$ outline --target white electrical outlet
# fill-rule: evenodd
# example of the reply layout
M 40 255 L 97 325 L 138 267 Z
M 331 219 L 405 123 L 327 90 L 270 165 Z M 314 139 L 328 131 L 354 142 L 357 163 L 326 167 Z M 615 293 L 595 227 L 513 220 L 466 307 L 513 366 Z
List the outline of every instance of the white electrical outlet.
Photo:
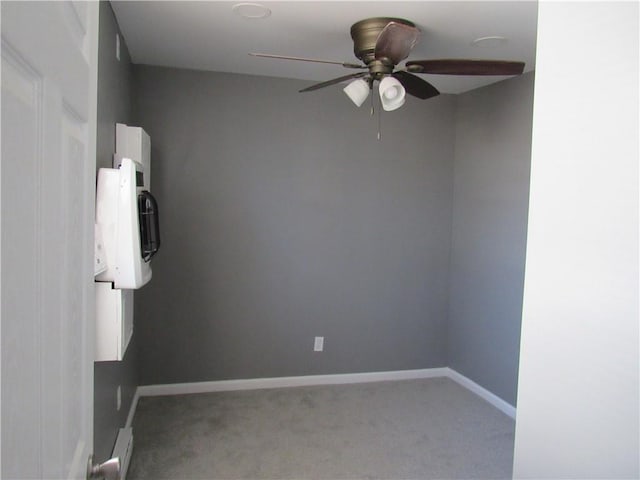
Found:
M 319 352 L 323 351 L 324 341 L 324 337 L 318 336 L 316 336 L 314 342 L 314 351 Z
M 121 408 L 121 399 L 122 401 L 121 394 L 121 387 L 120 384 L 117 388 L 116 396 L 118 397 L 116 398 L 117 404 L 117 410 L 118 412 Z

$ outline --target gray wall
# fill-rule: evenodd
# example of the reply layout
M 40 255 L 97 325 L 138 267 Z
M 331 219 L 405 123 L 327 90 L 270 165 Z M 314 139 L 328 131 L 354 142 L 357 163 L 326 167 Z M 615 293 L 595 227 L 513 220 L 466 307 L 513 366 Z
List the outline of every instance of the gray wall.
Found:
M 159 202 L 163 245 L 153 264 L 153 281 L 135 295 L 141 384 L 150 384 L 243 378 L 440 367 L 446 365 L 446 332 L 452 191 L 455 97 L 443 96 L 425 102 L 411 98 L 401 110 L 382 114 L 382 141 L 376 141 L 376 120 L 370 117 L 366 106 L 358 110 L 336 87 L 305 94 L 296 93 L 307 82 L 142 66 L 134 66 L 134 122 L 147 130 L 152 140 L 152 189 Z M 325 336 L 325 352 L 313 353 L 313 336 Z
M 124 39 L 121 34 L 121 60 L 117 61 L 115 52 L 116 44 L 115 35 L 119 30 L 109 2 L 100 2 L 98 86 L 97 167 L 110 167 L 115 147 L 115 122 L 127 123 L 131 116 L 131 63 Z M 134 337 L 123 362 L 95 362 L 94 375 L 94 452 L 96 459 L 102 461 L 110 457 L 119 428 L 123 427 L 138 383 Z M 117 389 L 120 384 L 122 391 L 122 403 L 120 411 L 117 410 Z
M 519 345 L 523 289 L 529 183 L 533 92 L 534 77 L 531 73 L 463 94 L 457 97 L 451 267 L 450 306 L 448 328 L 448 365 L 513 405 L 516 401 Z

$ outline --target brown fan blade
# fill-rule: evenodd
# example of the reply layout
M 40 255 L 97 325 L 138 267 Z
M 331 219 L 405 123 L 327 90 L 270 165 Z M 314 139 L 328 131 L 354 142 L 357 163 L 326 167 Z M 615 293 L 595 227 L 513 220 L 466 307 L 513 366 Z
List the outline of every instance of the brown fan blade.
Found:
M 434 74 L 461 75 L 519 75 L 523 73 L 525 63 L 514 61 L 480 60 L 454 59 L 440 59 L 436 60 L 428 60 L 408 61 L 405 65 L 408 71 L 415 73 Z
M 250 56 L 279 59 L 291 60 L 318 63 L 331 64 L 340 65 L 346 68 L 366 69 L 368 66 L 346 62 L 332 61 L 319 59 L 315 59 L 303 57 L 299 57 L 278 55 L 259 53 L 249 53 Z
M 387 58 L 395 65 L 406 58 L 417 42 L 421 31 L 418 28 L 392 21 L 388 23 L 380 33 L 376 41 L 375 50 L 374 55 L 376 59 Z
M 426 99 L 434 97 L 440 94 L 438 90 L 431 84 L 413 74 L 403 71 L 397 71 L 391 75 L 400 82 L 405 89 L 407 93 L 421 99 Z
M 316 90 L 322 88 L 342 82 L 346 80 L 358 78 L 368 75 L 368 72 L 359 72 L 356 73 L 340 77 L 313 85 L 299 91 L 300 93 L 305 92 Z

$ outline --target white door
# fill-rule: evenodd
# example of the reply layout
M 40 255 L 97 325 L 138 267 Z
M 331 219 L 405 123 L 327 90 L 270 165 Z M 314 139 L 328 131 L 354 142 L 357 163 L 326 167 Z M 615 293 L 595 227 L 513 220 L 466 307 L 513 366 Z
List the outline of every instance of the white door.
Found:
M 0 206 L 1 210 L 1 404 L 1 467 L 2 479 L 84 479 L 93 442 L 93 331 L 94 327 L 93 234 L 95 191 L 95 156 L 98 14 L 98 2 L 15 2 L 1 1 L 2 62 Z

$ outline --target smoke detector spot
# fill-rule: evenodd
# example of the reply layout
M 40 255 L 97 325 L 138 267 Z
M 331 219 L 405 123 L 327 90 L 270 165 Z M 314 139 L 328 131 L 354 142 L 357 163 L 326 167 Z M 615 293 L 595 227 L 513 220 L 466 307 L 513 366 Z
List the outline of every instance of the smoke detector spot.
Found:
M 477 38 L 471 42 L 471 46 L 472 45 L 476 47 L 489 48 L 495 48 L 505 46 L 508 42 L 508 38 L 501 36 L 486 36 Z
M 269 17 L 271 14 L 271 10 L 265 6 L 257 3 L 239 3 L 232 6 L 232 11 L 244 18 L 251 19 L 263 19 Z

